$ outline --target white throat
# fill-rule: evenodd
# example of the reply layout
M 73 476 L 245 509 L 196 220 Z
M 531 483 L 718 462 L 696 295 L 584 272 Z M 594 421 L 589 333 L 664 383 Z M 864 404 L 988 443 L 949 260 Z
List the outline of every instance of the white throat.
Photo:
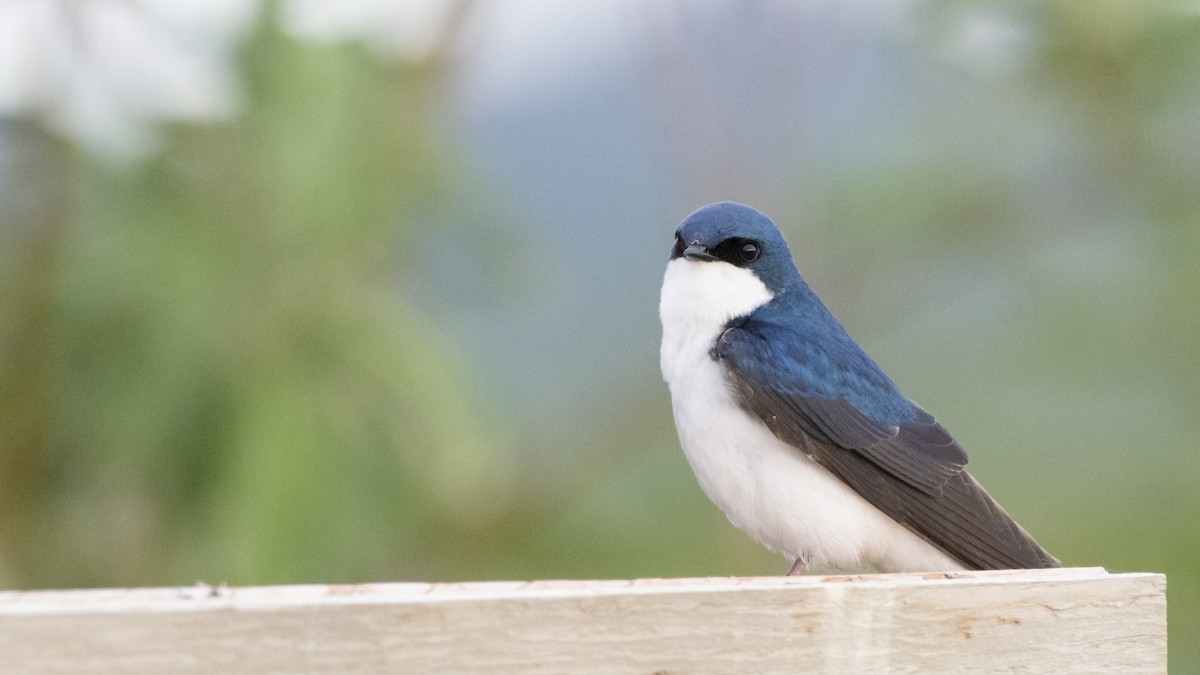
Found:
M 712 261 L 693 261 L 680 257 L 668 262 L 663 284 L 659 309 L 663 330 L 663 338 L 660 361 L 664 378 L 671 387 L 680 380 L 679 368 L 688 365 L 694 355 L 699 348 L 706 355 L 730 318 L 747 314 L 769 302 L 775 296 L 753 272 L 724 262 Z

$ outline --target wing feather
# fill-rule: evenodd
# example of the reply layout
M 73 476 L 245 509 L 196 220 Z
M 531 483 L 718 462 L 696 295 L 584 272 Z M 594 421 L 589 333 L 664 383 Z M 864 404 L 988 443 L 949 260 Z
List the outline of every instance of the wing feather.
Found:
M 724 331 L 712 354 L 725 364 L 743 407 L 761 419 L 777 437 L 813 458 L 880 510 L 949 555 L 976 569 L 1048 568 L 1059 564 L 995 502 L 965 469 L 967 454 L 932 416 L 906 399 L 910 416 L 901 420 L 880 420 L 864 412 L 850 401 L 903 396 L 864 354 L 847 365 L 825 359 L 757 348 L 770 341 L 755 333 L 755 323 L 744 320 Z M 820 390 L 811 380 L 840 382 L 842 392 Z M 839 368 L 835 373 L 813 373 L 813 362 Z M 889 399 L 890 410 L 903 409 L 898 399 Z M 763 363 L 764 355 L 776 362 Z

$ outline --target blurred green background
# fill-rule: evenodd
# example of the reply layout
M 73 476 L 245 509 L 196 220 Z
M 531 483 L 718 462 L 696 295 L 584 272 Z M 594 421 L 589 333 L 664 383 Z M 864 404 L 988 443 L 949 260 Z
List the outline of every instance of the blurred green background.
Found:
M 973 474 L 1064 564 L 1168 574 L 1172 668 L 1200 672 L 1200 467 L 1195 437 L 1200 406 L 1200 14 L 1194 2 L 1111 0 L 743 3 L 468 1 L 139 2 L 9 0 L 0 11 L 0 587 L 18 588 L 101 586 L 780 574 L 788 567 L 729 525 L 700 492 L 678 447 L 658 364 L 657 293 L 674 226 L 698 205 L 727 198 L 758 205 L 784 227 L 805 278 L 905 392 L 939 417 L 971 454 Z

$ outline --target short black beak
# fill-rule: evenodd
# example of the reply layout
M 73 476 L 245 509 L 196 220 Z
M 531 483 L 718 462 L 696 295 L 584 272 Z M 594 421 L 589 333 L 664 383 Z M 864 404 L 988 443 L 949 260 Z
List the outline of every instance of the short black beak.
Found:
M 719 259 L 710 253 L 708 247 L 702 245 L 695 241 L 685 249 L 683 253 L 683 257 L 689 260 L 698 261 L 715 261 Z

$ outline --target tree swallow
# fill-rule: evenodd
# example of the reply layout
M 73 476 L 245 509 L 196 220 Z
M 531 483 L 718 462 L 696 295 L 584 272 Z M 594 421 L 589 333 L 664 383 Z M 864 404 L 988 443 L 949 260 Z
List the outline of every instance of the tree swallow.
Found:
M 682 448 L 704 492 L 734 524 L 764 545 L 795 560 L 789 574 L 799 574 L 806 565 L 857 570 L 872 564 L 880 572 L 905 572 L 1058 567 L 1060 563 L 1037 544 L 965 470 L 968 456 L 936 419 L 909 400 L 851 338 L 799 275 L 784 238 L 770 218 L 748 206 L 725 201 L 700 208 L 679 225 L 662 287 L 660 313 L 663 330 L 660 367 L 671 394 L 674 417 Z

